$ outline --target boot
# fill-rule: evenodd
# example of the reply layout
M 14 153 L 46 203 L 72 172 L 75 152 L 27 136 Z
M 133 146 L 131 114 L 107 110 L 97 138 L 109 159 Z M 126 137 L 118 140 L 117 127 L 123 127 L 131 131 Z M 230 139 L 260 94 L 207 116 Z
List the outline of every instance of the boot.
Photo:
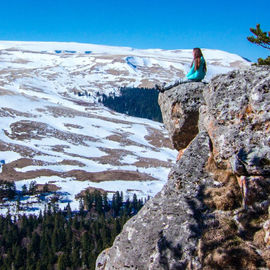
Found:
M 161 85 L 156 84 L 155 87 L 159 92 L 163 93 L 165 90 L 165 84 L 167 83 L 164 83 Z

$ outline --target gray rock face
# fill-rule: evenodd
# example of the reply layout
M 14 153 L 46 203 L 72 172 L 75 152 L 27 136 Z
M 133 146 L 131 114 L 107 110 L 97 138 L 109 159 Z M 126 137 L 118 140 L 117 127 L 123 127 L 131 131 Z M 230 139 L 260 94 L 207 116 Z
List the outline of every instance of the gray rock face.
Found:
M 243 203 L 251 205 L 261 199 L 266 199 L 268 195 L 268 183 L 270 175 L 270 71 L 269 67 L 257 67 L 246 70 L 235 71 L 228 74 L 218 76 L 205 88 L 203 93 L 206 104 L 201 107 L 201 120 L 210 137 L 213 147 L 213 157 L 218 167 L 232 171 L 236 176 L 243 193 Z
M 206 84 L 196 82 L 198 83 L 185 83 L 178 86 L 170 90 L 166 91 L 161 95 L 159 95 L 159 103 L 162 113 L 163 121 L 165 126 L 169 133 L 170 138 L 173 144 L 175 149 L 180 150 L 187 147 L 191 140 L 195 138 L 198 133 L 198 128 L 199 110 L 200 106 L 204 103 L 203 94 L 203 90 Z
M 270 69 L 266 67 L 253 67 L 242 71 L 234 71 L 226 75 L 217 76 L 207 85 L 200 83 L 190 83 L 181 85 L 160 95 L 159 99 L 164 121 L 174 145 L 178 150 L 186 148 L 180 160 L 175 164 L 163 189 L 142 208 L 140 212 L 126 223 L 122 231 L 115 240 L 113 246 L 100 254 L 96 263 L 97 270 L 125 269 L 153 270 L 166 269 L 208 269 L 266 269 L 270 268 L 269 237 L 269 227 L 268 207 L 270 203 L 270 102 Z M 241 195 L 244 199 L 244 209 L 241 205 Z
M 228 161 L 232 161 L 231 158 L 235 159 L 235 154 L 242 160 L 245 165 L 246 173 L 250 175 L 256 175 L 269 174 L 270 170 L 270 139 L 269 135 L 270 125 L 270 70 L 267 66 L 262 68 L 253 68 L 246 70 L 235 71 L 228 74 L 218 76 L 210 82 L 209 86 L 205 88 L 203 93 L 206 104 L 202 109 L 204 112 L 202 119 L 204 125 L 210 137 L 213 144 L 213 151 L 215 160 L 220 166 L 229 167 Z
M 209 182 L 208 174 L 204 171 L 204 166 L 208 158 L 209 148 L 209 139 L 206 133 L 201 133 L 192 143 L 169 177 L 168 183 L 164 187 L 153 199 L 148 202 L 138 214 L 126 223 L 121 234 L 117 236 L 112 248 L 104 251 L 97 260 L 96 269 L 150 269 L 154 270 L 163 269 L 184 269 L 189 266 L 190 267 L 200 268 L 201 266 L 196 250 L 198 239 L 202 231 L 202 222 L 203 204 L 200 197 L 201 187 Z M 180 189 L 176 187 L 176 182 L 181 185 Z

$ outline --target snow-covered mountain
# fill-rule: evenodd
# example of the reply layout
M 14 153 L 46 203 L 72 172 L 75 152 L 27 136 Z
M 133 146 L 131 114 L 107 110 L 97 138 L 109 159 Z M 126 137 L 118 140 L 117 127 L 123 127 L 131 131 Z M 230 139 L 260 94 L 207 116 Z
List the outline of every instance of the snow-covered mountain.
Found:
M 36 42 L 8 42 L 0 41 L 0 50 L 1 76 L 6 78 L 5 84 L 9 82 L 10 87 L 18 87 L 26 90 L 28 86 L 35 91 L 35 88 L 40 88 L 57 92 L 62 95 L 69 95 L 75 91 L 87 92 L 92 96 L 91 101 L 95 101 L 95 93 L 98 91 L 104 93 L 115 92 L 118 87 L 128 86 L 143 87 L 152 87 L 158 82 L 167 82 L 183 76 L 189 69 L 190 64 L 192 60 L 192 50 L 165 50 L 155 49 L 141 50 L 125 47 L 114 47 L 88 44 L 70 43 Z M 208 70 L 206 80 L 208 80 L 217 74 L 228 72 L 234 68 L 245 67 L 251 65 L 246 60 L 239 56 L 222 51 L 204 49 L 203 52 L 207 62 Z
M 110 191 L 121 190 L 127 195 L 135 193 L 142 197 L 151 196 L 157 193 L 165 182 L 172 163 L 176 157 L 176 151 L 172 149 L 162 124 L 148 120 L 125 116 L 105 108 L 97 102 L 97 94 L 115 92 L 122 86 L 151 87 L 157 82 L 170 81 L 183 76 L 188 71 L 192 56 L 191 50 L 141 50 L 123 47 L 114 47 L 88 44 L 40 42 L 16 42 L 0 41 L 0 160 L 5 163 L 0 178 L 4 180 L 15 180 L 18 189 L 34 180 L 40 184 L 50 183 L 58 190 L 61 197 L 61 206 L 66 205 L 68 201 L 72 202 L 73 209 L 79 206 L 74 197 L 83 190 L 89 187 L 101 188 Z M 236 68 L 248 67 L 250 63 L 236 55 L 221 51 L 204 49 L 203 52 L 208 65 L 207 81 L 216 74 L 227 72 Z M 40 205 L 37 201 L 33 209 L 38 211 Z

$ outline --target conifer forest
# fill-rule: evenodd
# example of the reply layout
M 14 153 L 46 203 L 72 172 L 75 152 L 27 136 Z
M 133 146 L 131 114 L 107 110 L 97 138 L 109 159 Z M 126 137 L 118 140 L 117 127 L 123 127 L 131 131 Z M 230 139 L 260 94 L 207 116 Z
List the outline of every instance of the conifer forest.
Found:
M 123 201 L 123 193 L 115 192 L 111 200 L 109 200 L 106 193 L 98 191 L 90 192 L 86 192 L 80 199 L 80 208 L 77 212 L 72 211 L 69 205 L 63 210 L 59 209 L 57 202 L 48 204 L 45 210 L 38 215 L 12 215 L 0 216 L 0 270 L 68 270 L 95 269 L 95 262 L 98 255 L 102 250 L 111 246 L 117 234 L 119 234 L 125 222 L 131 217 L 136 214 L 143 205 L 143 201 L 137 198 L 135 193 L 132 200 Z M 10 197 L 12 195 L 13 185 L 8 188 Z
M 155 121 L 162 122 L 162 117 L 159 105 L 158 104 L 158 96 L 159 92 L 155 89 L 139 88 L 124 87 L 120 89 L 120 96 L 117 96 L 113 93 L 108 96 L 104 94 L 100 97 L 100 101 L 106 106 L 113 110 L 117 111 L 117 112 L 126 114 L 132 116 L 150 119 Z

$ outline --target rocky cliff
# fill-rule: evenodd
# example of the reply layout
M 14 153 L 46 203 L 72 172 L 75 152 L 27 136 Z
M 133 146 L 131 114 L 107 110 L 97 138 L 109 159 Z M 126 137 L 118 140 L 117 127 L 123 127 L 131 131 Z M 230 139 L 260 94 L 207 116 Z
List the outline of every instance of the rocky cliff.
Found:
M 111 248 L 104 251 L 97 259 L 96 269 L 200 269 L 268 269 L 270 265 L 270 221 L 268 212 L 270 203 L 270 70 L 266 67 L 252 67 L 246 70 L 236 71 L 214 77 L 208 85 L 201 83 L 185 83 L 160 95 L 159 100 L 165 124 L 169 132 L 172 143 L 179 152 L 179 159 L 174 166 L 162 191 L 146 204 L 138 214 L 127 222 Z

